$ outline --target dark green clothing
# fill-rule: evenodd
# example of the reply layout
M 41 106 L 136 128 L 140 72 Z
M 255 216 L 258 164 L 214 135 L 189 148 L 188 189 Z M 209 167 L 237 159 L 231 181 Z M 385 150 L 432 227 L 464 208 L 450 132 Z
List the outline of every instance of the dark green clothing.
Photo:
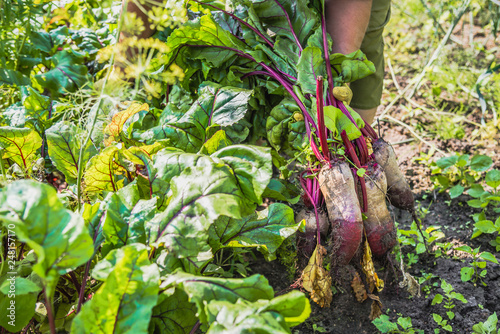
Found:
M 350 105 L 355 108 L 362 109 L 370 109 L 379 106 L 383 89 L 384 67 L 384 44 L 382 35 L 385 26 L 388 22 L 390 18 L 390 0 L 373 0 L 371 14 L 369 24 L 360 49 L 365 53 L 368 59 L 374 63 L 376 69 L 375 73 L 364 78 L 351 83 L 350 87 L 353 92 L 353 98 Z

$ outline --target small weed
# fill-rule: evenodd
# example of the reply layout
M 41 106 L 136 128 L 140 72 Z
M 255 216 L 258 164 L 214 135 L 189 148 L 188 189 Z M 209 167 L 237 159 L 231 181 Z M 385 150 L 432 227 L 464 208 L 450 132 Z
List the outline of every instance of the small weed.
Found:
M 382 315 L 371 322 L 377 327 L 377 329 L 382 333 L 387 333 L 416 334 L 423 334 L 424 332 L 423 330 L 415 329 L 412 325 L 412 321 L 410 317 L 403 317 L 399 314 L 399 316 L 396 323 L 390 321 L 388 315 Z
M 452 310 L 456 306 L 454 302 L 456 300 L 460 301 L 463 303 L 469 303 L 462 294 L 455 292 L 453 286 L 445 281 L 444 279 L 441 279 L 441 288 L 444 292 L 444 296 L 438 292 L 432 300 L 432 305 L 443 304 L 443 307 L 447 310 L 446 314 L 449 320 L 453 320 L 455 318 L 455 314 Z M 448 320 L 444 320 L 441 316 L 437 314 L 433 314 L 434 319 L 444 330 L 452 332 L 452 327 L 448 324 Z M 439 329 L 435 329 L 434 333 L 439 333 Z
M 479 280 L 485 287 L 486 285 L 482 280 L 487 274 L 486 266 L 488 261 L 498 264 L 498 261 L 494 255 L 488 252 L 480 252 L 480 247 L 473 249 L 466 245 L 455 248 L 455 250 L 466 252 L 472 256 L 472 261 L 469 266 L 461 268 L 461 281 L 466 282 L 472 280 L 476 284 Z

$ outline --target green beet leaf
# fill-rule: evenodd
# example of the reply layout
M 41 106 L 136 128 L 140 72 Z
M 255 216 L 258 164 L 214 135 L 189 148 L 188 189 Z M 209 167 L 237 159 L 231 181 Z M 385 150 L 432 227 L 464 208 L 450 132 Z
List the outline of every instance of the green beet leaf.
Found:
M 226 132 L 223 130 L 219 130 L 213 134 L 203 145 L 200 151 L 200 153 L 209 155 L 217 151 L 218 150 L 228 146 L 232 144 L 231 140 L 227 137 Z
M 266 256 L 267 260 L 272 260 L 276 258 L 276 251 L 285 239 L 294 234 L 298 229 L 300 224 L 295 224 L 293 210 L 286 205 L 278 203 L 273 203 L 268 209 L 258 212 L 239 220 L 226 217 L 220 217 L 211 227 L 209 231 L 209 242 L 214 252 L 224 247 L 255 247 Z
M 13 85 L 17 86 L 30 85 L 31 83 L 30 78 L 18 71 L 13 70 L 9 69 L 0 69 L 0 83 L 2 84 Z
M 78 168 L 79 152 L 81 148 L 80 139 L 82 134 L 82 130 L 74 124 L 67 122 L 58 122 L 45 131 L 46 134 L 49 156 L 55 167 L 65 175 L 66 182 L 70 184 L 75 184 L 78 174 Z M 91 157 L 97 153 L 92 143 L 89 141 L 84 149 L 83 155 L 84 165 Z
M 292 156 L 299 151 L 301 151 L 308 146 L 308 142 L 306 134 L 305 124 L 303 120 L 303 115 L 295 101 L 290 98 L 285 98 L 276 106 L 272 109 L 270 114 L 266 121 L 266 125 L 267 137 L 272 146 L 279 151 L 283 151 Z
M 147 333 L 153 307 L 157 304 L 159 285 L 159 273 L 157 265 L 150 263 L 146 246 L 139 244 L 131 244 L 112 251 L 102 261 L 97 264 L 92 273 L 94 278 L 105 280 L 91 300 L 86 303 L 73 321 L 70 333 Z
M 278 312 L 272 311 L 267 312 L 258 308 L 263 306 L 263 302 L 250 303 L 244 300 L 239 300 L 235 303 L 231 303 L 226 301 L 219 301 L 215 300 L 208 303 L 207 308 L 210 317 L 209 322 L 210 326 L 206 334 L 227 333 L 249 333 L 272 334 L 289 334 L 291 332 L 283 318 Z
M 43 280 L 46 286 L 47 295 L 52 298 L 59 275 L 65 274 L 69 270 L 74 269 L 89 260 L 93 252 L 93 244 L 83 220 L 80 216 L 66 209 L 58 198 L 55 189 L 48 185 L 32 181 L 17 181 L 8 185 L 0 194 L 0 216 L 4 224 L 14 224 L 17 237 L 19 241 L 24 242 L 37 253 L 38 261 L 33 269 Z
M 300 190 L 294 185 L 290 182 L 286 180 L 278 179 L 271 179 L 262 196 L 265 198 L 270 198 L 275 199 L 281 201 L 285 201 L 291 204 L 296 204 L 300 199 Z
M 296 43 L 295 39 L 292 32 L 291 25 L 296 33 L 299 43 L 304 46 L 310 34 L 314 31 L 318 24 L 318 19 L 317 15 L 312 9 L 307 6 L 308 2 L 303 0 L 293 1 L 286 0 L 280 2 L 284 8 L 279 7 L 274 0 L 249 0 L 244 2 L 247 7 L 252 8 L 258 17 L 264 29 L 272 31 L 274 34 L 287 38 L 289 43 Z
M 147 223 L 146 230 L 150 245 L 157 247 L 164 245 L 176 256 L 181 258 L 196 257 L 200 252 L 207 251 L 206 247 L 207 231 L 211 223 L 221 215 L 239 218 L 249 214 L 255 209 L 256 205 L 246 198 L 236 178 L 229 167 L 220 162 L 201 167 L 188 167 L 182 173 L 171 180 L 171 189 L 172 193 L 166 210 L 159 213 Z
M 361 132 L 351 120 L 339 109 L 333 106 L 324 106 L 324 118 L 326 127 L 331 131 L 337 140 L 342 141 L 341 135 L 340 135 L 343 130 L 345 130 L 348 136 L 349 140 L 353 140 L 361 136 Z
M 156 206 L 157 199 L 153 198 L 150 200 L 140 200 L 138 190 L 134 191 L 133 199 L 128 198 L 130 185 L 137 189 L 137 184 L 129 184 L 128 186 L 121 189 L 118 192 L 110 194 L 106 201 L 103 225 L 103 234 L 105 241 L 102 247 L 102 252 L 104 256 L 112 249 L 116 249 L 128 244 L 137 243 L 146 243 L 145 227 L 145 223 L 151 219 L 157 211 Z
M 131 147 L 128 149 L 121 149 L 117 146 L 111 146 L 107 147 L 98 154 L 92 157 L 87 164 L 84 175 L 86 191 L 90 193 L 98 193 L 104 191 L 116 191 L 128 183 L 132 182 L 138 172 L 138 169 L 151 168 L 148 150 L 151 154 L 155 153 L 156 149 L 160 149 L 164 143 L 161 144 L 141 147 Z
M 177 62 L 184 61 L 184 59 L 201 59 L 209 64 L 213 67 L 219 67 L 226 61 L 236 55 L 236 51 L 231 50 L 226 48 L 241 50 L 246 50 L 247 46 L 226 30 L 222 29 L 214 20 L 210 15 L 205 15 L 198 19 L 188 21 L 182 27 L 174 30 L 167 40 L 167 44 L 174 56 L 179 50 L 179 56 L 176 58 Z M 189 47 L 184 46 L 189 44 Z
M 37 32 L 32 32 L 30 38 L 32 43 L 35 48 L 39 50 L 48 54 L 52 54 L 56 49 L 64 43 L 69 33 L 68 27 L 64 26 L 59 27 L 48 32 L 42 30 Z
M 226 301 L 234 304 L 239 298 L 252 302 L 262 299 L 268 300 L 274 297 L 273 289 L 269 285 L 267 279 L 260 275 L 255 275 L 242 279 L 231 279 L 208 277 L 197 276 L 181 272 L 167 276 L 161 287 L 164 288 L 175 287 L 184 291 L 189 296 L 189 301 L 196 304 L 199 318 L 202 323 L 207 323 L 209 315 L 206 306 L 210 301 L 215 300 Z
M 368 60 L 362 51 L 358 50 L 350 54 L 346 55 L 338 53 L 332 54 L 330 56 L 330 61 L 331 65 L 339 74 L 339 76 L 334 78 L 334 82 L 339 85 L 345 83 L 351 82 L 365 77 L 375 72 L 375 68 L 372 62 Z
M 248 109 L 248 104 L 253 91 L 234 87 L 226 87 L 210 82 L 206 82 L 199 87 L 199 96 L 197 100 L 187 112 L 179 119 L 179 123 L 191 123 L 196 125 L 200 133 L 205 133 L 205 131 L 210 125 L 215 124 L 222 126 L 228 126 L 236 123 L 244 117 Z
M 326 79 L 327 76 L 325 61 L 322 49 L 312 46 L 304 49 L 301 54 L 297 66 L 298 78 L 299 84 L 304 94 L 308 93 L 311 94 L 316 95 L 316 79 L 320 76 Z M 324 82 L 326 86 L 326 80 Z M 323 90 L 326 92 L 327 90 Z
M 42 139 L 35 130 L 27 128 L 17 128 L 6 126 L 8 127 L 0 127 L 0 153 L 3 159 L 9 159 L 11 160 L 25 170 L 29 170 L 36 158 L 36 151 L 42 146 Z
M 278 333 L 290 333 L 290 327 L 298 325 L 306 320 L 309 316 L 311 312 L 309 301 L 304 294 L 296 290 L 269 300 L 261 300 L 254 302 L 250 302 L 240 299 L 235 303 L 231 303 L 227 301 L 213 300 L 208 303 L 207 308 L 209 319 L 210 327 L 207 333 L 218 333 L 225 330 L 230 330 L 233 332 L 240 332 Z
M 172 295 L 169 290 L 159 295 L 159 299 L 157 304 L 153 309 L 153 313 L 149 329 L 149 333 L 189 334 L 191 330 L 197 321 L 196 312 L 197 309 L 195 304 L 189 302 L 187 294 L 182 289 L 175 289 L 175 291 Z
M 262 204 L 262 195 L 272 176 L 272 160 L 270 148 L 258 146 L 242 145 L 232 145 L 221 149 L 211 155 L 212 157 L 221 159 L 226 165 L 230 167 L 237 179 L 238 183 L 246 197 L 253 202 L 258 204 Z
M 80 65 L 83 61 L 84 56 L 72 50 L 66 51 L 67 50 L 56 53 L 51 59 L 54 66 L 51 70 L 43 74 L 35 75 L 35 80 L 43 87 L 47 88 L 54 95 L 63 95 L 69 92 L 73 92 L 91 81 L 87 69 L 86 65 Z

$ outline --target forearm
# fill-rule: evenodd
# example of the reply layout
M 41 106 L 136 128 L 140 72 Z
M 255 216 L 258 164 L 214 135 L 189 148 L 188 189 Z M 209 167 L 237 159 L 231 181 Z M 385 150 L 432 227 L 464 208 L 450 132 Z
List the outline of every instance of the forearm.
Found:
M 327 32 L 331 35 L 333 42 L 333 52 L 347 54 L 351 53 L 359 49 L 369 23 L 372 3 L 372 0 L 328 0 L 326 3 L 326 16 Z

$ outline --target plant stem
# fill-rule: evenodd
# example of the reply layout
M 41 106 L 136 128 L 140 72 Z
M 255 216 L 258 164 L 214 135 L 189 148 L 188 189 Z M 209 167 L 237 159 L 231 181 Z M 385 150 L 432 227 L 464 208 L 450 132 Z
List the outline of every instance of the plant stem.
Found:
M 86 283 L 87 279 L 90 269 L 90 265 L 92 261 L 92 259 L 91 259 L 87 262 L 84 275 L 82 278 L 81 288 L 80 289 L 78 303 L 76 311 L 76 313 L 77 315 L 80 311 L 84 300 Z
M 49 323 L 51 334 L 56 334 L 56 329 L 54 316 L 51 303 L 49 299 L 49 296 L 47 295 L 45 287 L 44 286 L 43 290 L 45 297 L 47 314 L 48 316 Z
M 6 172 L 4 166 L 4 162 L 2 157 L 3 155 L 3 149 L 0 149 L 0 167 L 4 183 L 5 182 L 7 181 L 7 177 Z

